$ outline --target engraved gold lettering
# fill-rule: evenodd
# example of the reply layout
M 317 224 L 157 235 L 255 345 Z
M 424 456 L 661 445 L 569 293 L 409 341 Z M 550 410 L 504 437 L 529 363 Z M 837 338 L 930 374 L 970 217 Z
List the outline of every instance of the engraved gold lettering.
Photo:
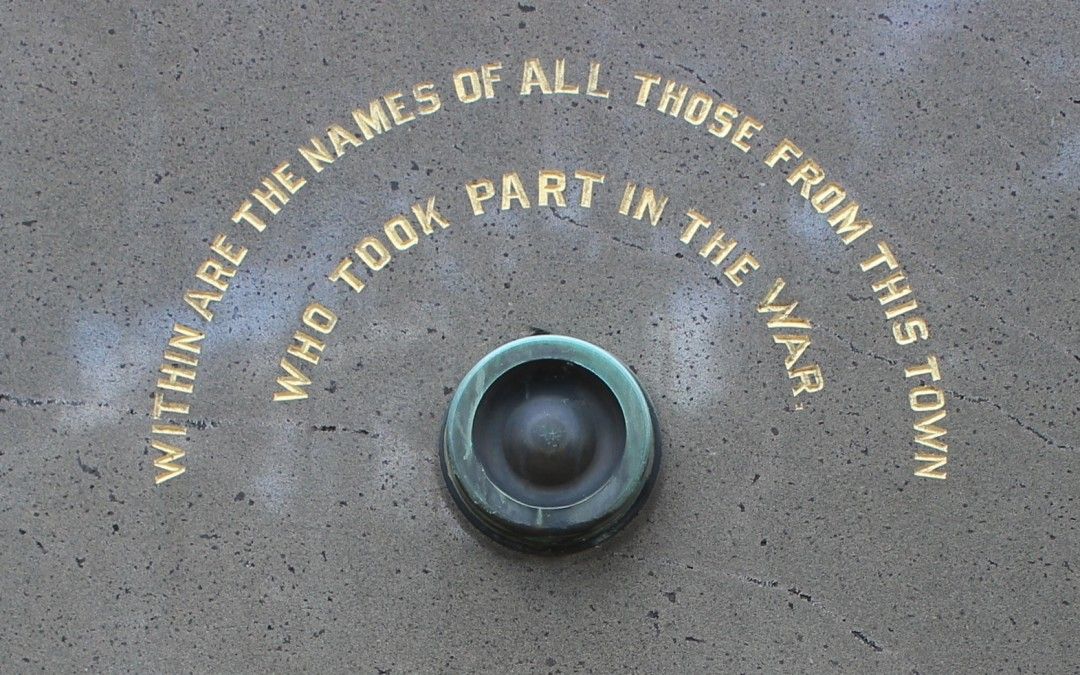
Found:
M 472 210 L 474 215 L 480 215 L 484 214 L 483 202 L 493 198 L 495 194 L 495 190 L 493 181 L 489 179 L 477 179 L 466 184 L 466 189 Z
M 388 131 L 392 128 L 390 120 L 386 114 L 381 99 L 375 99 L 370 102 L 366 113 L 363 108 L 354 108 L 352 115 L 357 126 L 366 140 L 370 140 L 376 136 Z
M 798 384 L 792 389 L 794 397 L 802 393 L 815 393 L 824 389 L 825 381 L 821 369 L 819 365 L 811 365 L 796 370 L 792 370 L 788 373 L 790 379 L 798 379 Z
M 463 103 L 471 103 L 480 99 L 482 95 L 482 91 L 478 72 L 470 69 L 458 69 L 453 75 L 453 81 L 457 98 Z
M 246 222 L 260 232 L 265 230 L 266 224 L 263 220 L 251 211 L 253 204 L 250 200 L 245 200 L 230 219 L 237 224 L 242 221 Z
M 297 368 L 286 358 L 282 358 L 279 365 L 286 374 L 276 380 L 278 384 L 283 389 L 273 393 L 272 401 L 280 401 L 300 400 L 308 398 L 308 392 L 303 388 L 311 384 L 311 380 Z
M 234 277 L 237 271 L 236 268 L 225 266 L 212 259 L 208 259 L 202 263 L 196 272 L 195 277 L 221 291 L 227 290 L 229 283 L 226 279 Z
M 184 473 L 186 468 L 177 462 L 185 457 L 185 452 L 181 449 L 164 441 L 153 440 L 150 446 L 163 454 L 153 461 L 154 467 L 159 470 L 155 476 L 155 484 L 160 484 Z
M 860 204 L 850 201 L 846 206 L 835 213 L 827 219 L 828 224 L 833 227 L 838 235 L 841 235 L 844 244 L 849 245 L 872 228 L 872 223 L 868 220 L 856 220 Z
M 642 191 L 631 216 L 633 219 L 642 220 L 647 212 L 652 226 L 657 225 L 668 202 L 668 197 L 664 195 L 658 195 L 654 189 L 646 185 Z M 633 193 L 630 189 L 631 184 L 628 184 L 627 190 L 630 192 L 630 197 L 633 198 Z M 621 205 L 620 212 L 626 214 L 623 210 Z M 624 193 L 624 202 L 627 198 Z
M 737 108 L 727 103 L 718 103 L 713 113 L 713 121 L 707 128 L 709 133 L 719 138 L 725 138 L 732 128 L 734 121 L 738 116 L 739 112 Z
M 947 464 L 947 456 L 943 455 L 938 455 L 916 454 L 914 457 L 915 461 L 924 463 L 925 465 L 916 469 L 914 475 L 920 477 L 945 480 L 947 476 L 947 472 L 939 469 Z
M 760 262 L 754 257 L 752 253 L 747 252 L 740 255 L 735 262 L 726 268 L 724 272 L 725 277 L 736 287 L 741 286 L 744 281 L 744 276 L 748 274 L 752 271 L 760 268 Z
M 298 177 L 288 171 L 290 164 L 286 162 L 282 162 L 279 166 L 274 169 L 272 173 L 273 177 L 292 194 L 294 194 L 307 183 L 306 179 L 302 177 Z
M 698 251 L 699 255 L 707 258 L 711 255 L 710 261 L 712 265 L 717 266 L 732 253 L 737 246 L 737 241 L 726 239 L 726 232 L 722 229 L 717 229 L 713 235 Z
M 927 340 L 930 336 L 929 326 L 925 319 L 921 317 L 914 317 L 901 322 L 894 322 L 892 329 L 894 340 L 901 345 L 907 345 L 920 340 Z
M 626 185 L 618 210 L 621 215 L 628 215 L 634 194 L 636 193 L 637 185 L 633 183 L 629 182 Z
M 669 80 L 665 85 L 662 92 L 656 109 L 661 113 L 665 113 L 673 117 L 678 117 L 686 98 L 689 89 L 688 86 Z
M 825 174 L 819 165 L 812 159 L 806 159 L 797 167 L 789 175 L 786 180 L 789 185 L 794 186 L 799 182 L 803 183 L 800 190 L 800 195 L 806 199 L 810 199 L 811 188 L 824 180 Z
M 846 192 L 841 186 L 834 182 L 829 182 L 815 193 L 810 200 L 811 204 L 818 213 L 827 213 L 843 202 L 846 196 Z
M 774 343 L 784 345 L 787 351 L 784 363 L 789 379 L 798 380 L 792 391 L 793 396 L 798 396 L 803 393 L 815 393 L 824 389 L 825 379 L 819 364 L 811 364 L 797 368 L 798 362 L 812 343 L 811 336 L 807 334 L 785 333 L 772 335 Z M 783 278 L 777 278 L 766 295 L 757 307 L 757 312 L 771 315 L 765 324 L 771 329 L 801 329 L 809 331 L 813 326 L 808 319 L 792 316 L 799 303 L 794 300 L 787 302 L 780 300 L 780 295 L 787 285 Z
M 441 99 L 439 95 L 435 90 L 435 84 L 432 82 L 423 82 L 415 85 L 412 92 L 415 100 L 419 105 L 416 112 L 420 115 L 429 115 L 438 111 L 441 107 Z
M 323 334 L 329 334 L 334 328 L 339 320 L 336 313 L 319 303 L 313 302 L 306 307 L 302 317 L 302 321 L 305 326 Z
M 545 94 L 551 94 L 552 90 L 549 82 L 541 64 L 539 59 L 534 58 L 525 60 L 520 91 L 521 95 L 529 95 L 534 87 L 539 87 L 540 91 Z
M 412 205 L 411 210 L 417 223 L 421 228 L 424 233 L 429 235 L 434 233 L 433 223 L 438 225 L 441 229 L 445 229 L 450 226 L 450 222 L 444 218 L 435 205 L 435 197 L 431 196 L 423 207 L 419 203 Z
M 219 234 L 215 238 L 210 247 L 212 251 L 216 253 L 234 266 L 239 266 L 247 255 L 248 249 L 242 246 L 236 247 L 227 243 L 227 237 L 223 234 Z
M 346 258 L 341 260 L 335 269 L 328 277 L 330 281 L 335 282 L 340 280 L 345 282 L 354 291 L 358 293 L 364 289 L 365 283 L 349 271 L 353 263 L 353 259 Z
M 902 271 L 896 271 L 892 275 L 871 284 L 871 288 L 877 293 L 879 293 L 878 300 L 881 305 L 885 305 L 895 301 L 908 295 L 912 292 L 911 288 L 906 282 L 906 277 Z
M 219 291 L 193 291 L 189 290 L 184 293 L 184 301 L 202 317 L 206 321 L 211 321 L 214 315 L 209 308 L 210 303 L 215 302 L 220 302 L 223 297 L 223 293 Z
M 293 356 L 314 365 L 319 363 L 326 345 L 323 341 L 303 331 L 296 331 L 293 336 L 293 343 L 286 348 L 287 355 Z M 336 313 L 317 302 L 312 302 L 305 309 L 302 315 L 302 322 L 305 327 L 320 334 L 329 334 L 337 324 L 338 318 Z M 311 381 L 303 382 L 307 378 L 286 359 L 282 359 L 281 366 L 288 375 L 277 381 L 285 391 L 275 393 L 272 400 L 293 400 L 303 391 L 300 387 L 309 385 Z
M 883 264 L 887 265 L 889 270 L 895 270 L 899 265 L 894 253 L 885 241 L 881 241 L 877 243 L 878 255 L 868 258 L 860 263 L 860 269 L 865 272 L 875 268 Z
M 905 378 L 927 375 L 931 376 L 932 381 L 938 381 L 941 377 L 938 360 L 936 356 L 930 355 L 927 359 L 926 363 L 907 367 L 904 369 Z
M 502 177 L 502 193 L 500 210 L 510 210 L 512 200 L 517 200 L 521 208 L 530 209 L 530 201 L 525 191 L 519 176 L 516 172 L 507 172 Z
M 773 335 L 774 343 L 783 344 L 787 349 L 788 355 L 785 359 L 785 368 L 790 371 L 794 365 L 803 354 L 812 342 L 808 335 L 790 334 Z
M 746 141 L 750 139 L 755 132 L 763 128 L 763 124 L 753 117 L 747 116 L 742 121 L 731 139 L 730 143 L 744 152 L 748 152 L 751 146 Z
M 662 78 L 658 75 L 642 72 L 636 72 L 633 77 L 641 82 L 635 102 L 637 106 L 646 106 L 650 95 L 651 88 L 662 81 Z
M 483 84 L 484 96 L 487 99 L 495 98 L 494 83 L 501 81 L 501 77 L 499 76 L 497 71 L 501 70 L 502 66 L 501 62 L 494 62 L 481 66 L 481 80 Z
M 301 155 L 316 172 L 320 173 L 326 165 L 332 164 L 336 157 L 328 151 L 320 139 L 312 136 L 309 147 L 301 146 L 297 149 Z M 250 202 L 245 202 L 247 203 L 250 208 Z
M 714 103 L 713 98 L 702 92 L 695 92 L 689 99 L 683 112 L 683 119 L 692 125 L 699 126 L 707 119 Z
M 363 143 L 361 139 L 340 125 L 335 124 L 328 127 L 327 136 L 334 150 L 335 157 L 341 157 L 344 153 L 348 146 L 359 147 Z
M 553 91 L 557 94 L 577 94 L 581 91 L 578 85 L 570 85 L 566 83 L 566 64 L 565 59 L 555 59 L 555 79 Z
M 688 245 L 697 232 L 699 228 L 707 228 L 711 226 L 711 221 L 694 209 L 689 209 L 687 213 L 691 220 L 681 233 L 680 237 L 680 241 Z
M 320 353 L 325 349 L 325 343 L 313 337 L 302 331 L 296 331 L 293 337 L 294 343 L 289 346 L 286 350 L 287 354 L 291 355 L 313 364 L 317 364 L 320 359 Z
M 198 366 L 198 359 L 195 357 L 168 350 L 166 350 L 163 355 L 165 360 L 184 365 L 193 366 Z
M 172 413 L 182 415 L 188 415 L 190 412 L 190 405 L 185 402 L 166 401 L 164 392 L 154 392 L 152 408 L 152 417 L 155 419 L 160 419 L 164 413 Z
M 173 328 L 173 336 L 169 339 L 168 344 L 169 348 L 184 351 L 198 355 L 201 351 L 201 345 L 199 344 L 205 337 L 205 333 L 182 324 L 178 323 L 174 323 Z
M 779 161 L 787 162 L 793 159 L 801 158 L 803 153 L 801 149 L 797 146 L 789 139 L 785 138 L 779 143 L 766 156 L 764 161 L 767 166 L 771 168 Z
M 383 268 L 391 260 L 391 255 L 385 246 L 375 236 L 368 236 L 363 239 L 355 246 L 354 251 L 359 258 L 364 262 L 367 267 L 373 271 L 377 271 Z
M 585 95 L 605 99 L 609 98 L 609 91 L 604 89 L 599 89 L 599 84 L 601 64 L 596 62 L 590 62 L 588 78 Z
M 538 187 L 538 195 L 537 200 L 538 206 L 548 206 L 549 198 L 553 198 L 557 206 L 565 207 L 567 203 L 565 198 L 566 180 L 565 173 L 557 170 L 542 170 L 539 172 Z
M 169 364 L 163 364 L 160 369 L 160 373 L 166 375 L 166 377 L 157 379 L 157 388 L 189 394 L 193 392 L 194 387 L 193 383 L 196 378 L 196 371 L 190 368 L 185 368 L 177 365 Z
M 405 96 L 404 92 L 396 91 L 386 94 L 383 98 L 386 106 L 390 113 L 391 117 L 396 125 L 402 125 L 415 119 L 415 115 L 410 112 L 406 112 L 406 105 L 399 100 Z
M 262 179 L 261 183 L 267 189 L 263 190 L 253 190 L 251 194 L 267 211 L 274 215 L 280 212 L 281 206 L 287 204 L 289 197 L 285 190 L 275 181 L 268 177 Z
M 909 402 L 912 410 L 918 412 L 936 411 L 941 409 L 945 404 L 945 399 L 943 390 L 938 387 L 925 385 L 912 389 L 909 395 Z
M 902 304 L 887 308 L 885 312 L 886 319 L 893 319 L 917 308 L 918 308 L 918 304 L 916 300 L 911 300 Z
M 869 220 L 858 219 L 859 204 L 853 201 L 841 206 L 848 193 L 839 183 L 830 182 L 813 192 L 813 188 L 825 180 L 825 171 L 812 159 L 804 159 L 788 176 L 786 180 L 793 187 L 800 183 L 799 193 L 803 198 L 807 199 L 818 213 L 829 214 L 826 219 L 828 223 L 846 245 L 850 245 L 874 226 Z M 779 162 L 788 162 L 802 157 L 803 151 L 789 139 L 783 139 L 765 157 L 765 164 L 772 168 Z
M 811 329 L 812 325 L 810 321 L 804 318 L 791 316 L 798 304 L 797 300 L 783 305 L 778 299 L 786 284 L 783 278 L 777 278 L 767 294 L 757 308 L 757 313 L 772 313 L 766 324 L 769 328 L 779 328 L 792 329 L 796 328 Z
M 582 182 L 582 190 L 579 204 L 584 208 L 591 208 L 592 204 L 594 189 L 594 185 L 598 183 L 603 185 L 606 175 L 584 170 L 577 170 L 573 176 Z
M 406 250 L 418 243 L 419 239 L 417 234 L 408 220 L 403 216 L 398 216 L 384 223 L 384 232 L 394 248 L 400 251 Z
M 151 434 L 163 435 L 186 436 L 187 434 L 185 426 L 174 424 L 165 424 L 153 423 L 151 426 Z
M 935 414 L 929 415 L 918 421 L 913 426 L 914 430 L 918 432 L 914 440 L 919 444 L 941 452 L 947 452 L 948 446 L 945 442 L 936 440 L 947 433 L 946 429 L 935 425 L 947 416 L 947 410 L 941 410 Z

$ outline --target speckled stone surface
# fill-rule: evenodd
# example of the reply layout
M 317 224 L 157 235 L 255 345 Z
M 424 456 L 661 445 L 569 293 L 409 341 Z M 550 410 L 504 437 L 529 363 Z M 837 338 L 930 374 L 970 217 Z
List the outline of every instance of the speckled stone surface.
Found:
M 1078 476 L 1078 162 L 1080 158 L 1080 10 L 1076 3 L 584 3 L 273 4 L 242 6 L 48 2 L 0 8 L 0 280 L 0 569 L 0 665 L 9 671 L 250 672 L 1075 672 L 1080 666 Z M 631 365 L 655 404 L 666 454 L 650 504 L 627 529 L 598 549 L 553 560 L 510 553 L 485 541 L 458 513 L 444 488 L 437 456 L 440 419 L 461 375 L 494 346 L 541 330 L 584 338 Z M 895 345 L 858 260 L 783 179 L 783 173 L 685 123 L 633 106 L 635 69 L 684 80 L 764 120 L 761 142 L 793 138 L 852 193 L 898 253 L 932 327 L 948 399 L 948 481 L 914 479 L 905 361 L 924 353 Z M 449 94 L 453 69 L 500 60 L 506 68 L 498 97 L 469 106 L 457 104 L 351 151 L 311 181 L 261 235 L 228 221 L 235 207 L 280 160 L 373 97 L 429 79 Z M 180 299 L 219 231 L 251 249 L 207 333 L 191 415 L 185 474 L 156 488 L 147 441 L 156 372 L 173 322 L 196 320 Z M 675 221 L 657 227 L 616 216 L 612 203 L 625 179 L 661 187 L 678 209 L 699 208 L 762 258 L 760 276 L 737 290 L 678 240 Z M 470 217 L 460 193 L 467 179 L 543 168 L 603 170 L 610 178 L 594 209 L 530 209 Z M 453 225 L 399 255 L 358 296 L 325 280 L 336 261 L 391 216 L 432 194 L 445 195 Z M 825 368 L 826 390 L 795 400 L 755 301 L 781 273 L 815 326 L 809 355 Z M 279 361 L 307 303 L 315 299 L 340 312 L 307 402 L 270 403 Z M 514 81 L 526 57 L 603 63 L 612 98 L 517 96 Z

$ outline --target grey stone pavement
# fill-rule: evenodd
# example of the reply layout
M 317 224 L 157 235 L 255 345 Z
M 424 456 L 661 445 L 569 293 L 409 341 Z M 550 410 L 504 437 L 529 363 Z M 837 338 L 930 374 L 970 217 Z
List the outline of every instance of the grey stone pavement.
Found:
M 1078 477 L 1080 54 L 1080 6 L 1073 2 L 529 3 L 8 3 L 0 11 L 0 499 L 0 670 L 150 672 L 1076 672 L 1080 669 Z M 492 347 L 541 330 L 596 342 L 633 367 L 655 403 L 665 450 L 659 483 L 645 511 L 612 541 L 586 552 L 556 559 L 512 554 L 484 540 L 459 515 L 442 482 L 437 453 L 440 419 L 459 379 Z M 184 446 L 186 473 L 155 487 L 149 407 L 174 321 L 206 328 Z M 347 152 L 317 175 L 296 150 L 373 98 L 431 80 L 443 107 Z M 638 71 L 684 82 L 763 121 L 747 154 L 685 121 L 634 104 Z M 357 294 L 326 276 L 360 238 L 433 194 L 453 224 L 400 253 Z M 464 183 L 517 170 L 530 191 L 540 169 L 603 171 L 608 178 L 587 210 L 571 186 L 569 206 L 469 213 Z M 856 199 L 875 229 L 848 248 L 764 154 L 788 136 Z M 793 398 L 778 346 L 755 305 L 778 275 L 814 325 L 805 359 L 823 366 L 826 389 Z M 938 356 L 948 432 L 948 479 L 916 478 L 907 364 Z M 923 345 L 898 346 L 859 262 L 878 239 L 893 246 L 933 333 Z M 313 299 L 339 314 L 305 401 L 271 402 L 284 350 Z M 704 212 L 762 262 L 738 289 L 677 238 L 686 208 Z M 250 251 L 208 325 L 181 301 L 219 232 Z M 229 218 L 240 203 L 283 160 L 309 180 L 261 233 Z M 566 59 L 568 77 L 583 85 L 588 62 L 599 62 L 610 97 L 518 95 L 522 63 Z M 655 186 L 671 199 L 659 226 L 617 215 L 624 182 Z M 503 63 L 494 97 L 466 105 L 454 98 L 454 70 Z

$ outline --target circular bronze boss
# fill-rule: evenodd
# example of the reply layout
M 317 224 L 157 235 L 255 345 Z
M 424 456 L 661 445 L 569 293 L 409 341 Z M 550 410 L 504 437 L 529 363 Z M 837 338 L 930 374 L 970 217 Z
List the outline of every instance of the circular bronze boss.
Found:
M 659 467 L 659 450 L 651 406 L 635 376 L 611 354 L 587 342 L 565 336 L 545 335 L 516 340 L 494 350 L 478 362 L 462 380 L 450 404 L 443 432 L 442 466 L 450 493 L 469 519 L 486 534 L 504 545 L 531 552 L 546 553 L 566 552 L 598 544 L 621 528 L 644 502 Z

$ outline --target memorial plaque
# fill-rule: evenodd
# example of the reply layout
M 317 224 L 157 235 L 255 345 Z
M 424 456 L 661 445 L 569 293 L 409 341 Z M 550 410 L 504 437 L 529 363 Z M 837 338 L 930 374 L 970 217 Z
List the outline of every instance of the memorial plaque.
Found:
M 0 597 L 0 664 L 10 672 L 1078 672 L 1078 382 L 1080 11 L 1075 3 L 930 4 L 434 3 L 179 4 L 50 2 L 2 8 L 3 97 L 0 307 L 0 552 L 7 579 Z

